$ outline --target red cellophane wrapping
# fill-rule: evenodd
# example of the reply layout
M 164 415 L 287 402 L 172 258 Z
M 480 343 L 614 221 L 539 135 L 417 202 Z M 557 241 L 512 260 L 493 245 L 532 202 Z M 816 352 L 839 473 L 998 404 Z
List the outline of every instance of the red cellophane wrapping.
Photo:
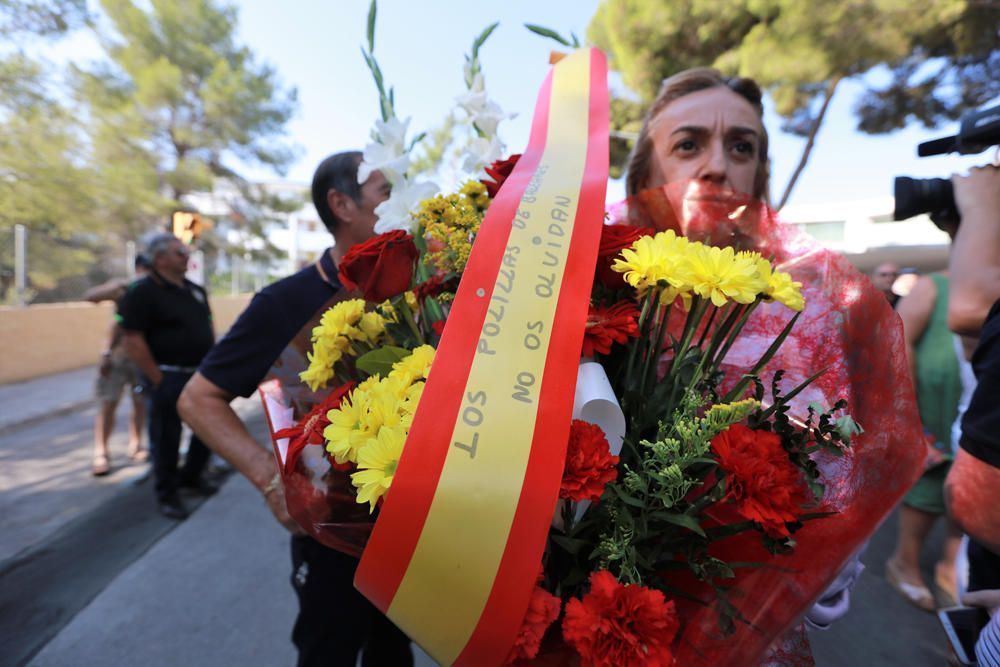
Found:
M 341 294 L 316 312 L 274 365 L 259 389 L 283 486 L 288 513 L 308 535 L 326 546 L 359 558 L 370 535 L 375 519 L 369 512 L 368 504 L 358 504 L 350 478 L 351 471 L 340 469 L 327 457 L 323 443 L 308 444 L 298 450 L 294 447 L 285 454 L 283 449 L 288 447 L 288 440 L 274 437 L 276 432 L 296 424 L 336 388 L 335 382 L 327 388 L 314 393 L 299 377 L 299 373 L 308 367 L 307 352 L 311 348 L 310 333 L 324 312 L 338 301 L 353 295 Z
M 787 371 L 780 385 L 785 393 L 822 368 L 827 371 L 793 400 L 791 415 L 805 417 L 810 401 L 827 408 L 841 398 L 848 400 L 848 412 L 864 427 L 864 434 L 854 437 L 851 449 L 841 457 L 823 455 L 818 458 L 827 492 L 820 510 L 837 512 L 831 517 L 808 521 L 793 537 L 797 545 L 790 555 L 771 556 L 761 545 L 757 533 L 744 533 L 716 543 L 715 554 L 727 561 L 766 562 L 768 567 L 739 570 L 728 597 L 748 622 L 737 621 L 735 634 L 723 638 L 719 632 L 713 592 L 695 582 L 672 581 L 708 603 L 708 607 L 677 600 L 684 624 L 675 655 L 679 665 L 812 664 L 803 634 L 791 632 L 835 577 L 844 563 L 868 538 L 922 472 L 924 445 L 904 348 L 901 322 L 881 293 L 843 257 L 824 248 L 797 227 L 780 223 L 777 214 L 762 202 L 696 182 L 684 182 L 645 191 L 612 208 L 614 222 L 667 229 L 708 244 L 757 251 L 802 283 L 806 307 L 787 340 L 760 376 L 767 388 L 776 369 Z M 777 304 L 760 305 L 725 360 L 730 383 L 749 370 L 791 317 L 790 310 Z

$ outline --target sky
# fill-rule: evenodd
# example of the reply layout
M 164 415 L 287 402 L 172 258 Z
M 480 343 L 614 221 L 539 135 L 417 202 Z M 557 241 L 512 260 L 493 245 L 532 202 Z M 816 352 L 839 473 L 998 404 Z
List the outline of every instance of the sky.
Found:
M 411 117 L 410 134 L 438 126 L 464 89 L 462 66 L 474 37 L 495 20 L 501 23 L 480 51 L 487 88 L 492 99 L 519 116 L 500 125 L 500 135 L 511 152 L 521 152 L 526 145 L 536 92 L 548 69 L 548 53 L 561 45 L 525 30 L 523 23 L 535 23 L 585 39 L 586 27 L 599 2 L 595 0 L 513 0 L 481 4 L 441 0 L 379 0 L 375 53 L 387 82 L 395 87 L 396 111 L 401 118 Z M 301 147 L 301 157 L 284 178 L 307 184 L 315 167 L 327 154 L 362 147 L 379 112 L 376 88 L 361 56 L 369 0 L 291 0 L 279 3 L 268 0 L 239 1 L 239 39 L 276 70 L 282 82 L 298 90 L 299 110 L 288 126 L 289 138 Z M 863 86 L 847 80 L 837 91 L 807 166 L 789 204 L 807 204 L 891 196 L 893 176 L 945 177 L 991 160 L 991 155 L 916 158 L 916 144 L 958 131 L 956 122 L 929 131 L 915 123 L 902 131 L 874 137 L 855 132 L 851 109 Z M 779 197 L 800 156 L 804 140 L 779 132 L 779 118 L 768 109 L 764 121 L 771 134 L 772 197 Z M 83 34 L 60 45 L 54 56 L 85 59 L 97 49 Z M 609 185 L 609 201 L 624 195 L 621 182 Z M 265 180 L 277 179 L 276 175 L 252 170 L 247 174 Z

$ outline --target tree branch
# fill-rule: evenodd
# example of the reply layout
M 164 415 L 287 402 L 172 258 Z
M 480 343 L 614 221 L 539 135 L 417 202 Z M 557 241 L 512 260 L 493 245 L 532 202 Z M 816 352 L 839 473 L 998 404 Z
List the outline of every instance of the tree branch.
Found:
M 819 128 L 823 121 L 836 88 L 840 81 L 839 77 L 833 79 L 828 83 L 823 103 L 810 129 L 807 140 L 798 164 L 787 185 L 776 209 L 780 211 L 787 202 L 796 183 L 807 163 Z

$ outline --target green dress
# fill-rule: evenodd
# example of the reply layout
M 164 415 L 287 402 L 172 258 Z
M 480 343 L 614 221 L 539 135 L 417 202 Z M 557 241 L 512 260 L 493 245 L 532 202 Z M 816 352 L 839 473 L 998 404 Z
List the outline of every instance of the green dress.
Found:
M 956 418 L 962 389 L 959 366 L 952 339 L 954 334 L 947 327 L 948 279 L 940 274 L 931 274 L 936 290 L 935 306 L 927 327 L 916 346 L 917 401 L 924 430 L 933 436 L 936 448 L 945 455 L 946 461 L 926 471 L 903 499 L 908 506 L 930 513 L 939 514 L 944 512 L 943 484 L 950 465 L 951 453 L 950 442 L 952 425 Z

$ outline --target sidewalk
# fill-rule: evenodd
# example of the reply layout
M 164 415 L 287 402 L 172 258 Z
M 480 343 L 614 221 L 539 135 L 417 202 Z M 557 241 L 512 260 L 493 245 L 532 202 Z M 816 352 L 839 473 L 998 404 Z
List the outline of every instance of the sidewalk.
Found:
M 56 416 L 68 413 L 95 404 L 94 388 L 97 375 L 97 366 L 89 366 L 80 369 L 0 386 L 0 433 Z

